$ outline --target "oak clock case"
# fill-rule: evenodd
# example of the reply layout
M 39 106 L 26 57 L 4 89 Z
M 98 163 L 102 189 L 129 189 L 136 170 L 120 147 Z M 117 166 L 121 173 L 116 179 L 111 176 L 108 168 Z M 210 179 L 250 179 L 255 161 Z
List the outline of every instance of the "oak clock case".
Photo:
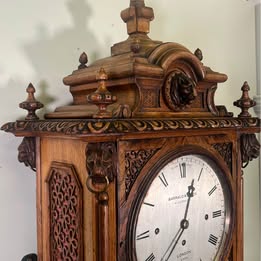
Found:
M 204 65 L 202 52 L 198 48 L 194 53 L 178 43 L 165 43 L 149 39 L 150 23 L 154 18 L 153 9 L 146 6 L 144 0 L 130 0 L 130 6 L 121 12 L 121 18 L 127 24 L 128 39 L 111 46 L 111 56 L 88 64 L 88 55 L 84 52 L 80 55 L 78 67 L 62 80 L 72 94 L 73 104 L 60 107 L 44 115 L 44 119 L 39 119 L 35 111 L 44 106 L 33 96 L 36 90 L 31 83 L 26 89 L 27 99 L 18 105 L 29 112 L 25 119 L 4 124 L 1 129 L 24 139 L 18 149 L 18 160 L 36 172 L 37 232 L 37 255 L 26 255 L 24 259 L 47 261 L 67 260 L 74 261 L 142 261 L 205 260 L 243 261 L 243 199 L 244 167 L 252 160 L 259 156 L 260 145 L 255 136 L 260 130 L 260 119 L 251 116 L 248 110 L 255 105 L 249 94 L 250 88 L 246 81 L 242 87 L 242 96 L 233 103 L 242 110 L 237 117 L 228 111 L 224 105 L 216 105 L 214 97 L 219 84 L 228 80 L 225 74 L 216 72 Z
M 128 227 L 129 232 L 128 245 L 129 260 L 160 260 L 164 261 L 171 260 L 225 260 L 228 254 L 227 247 L 231 241 L 232 230 L 234 226 L 234 217 L 233 198 L 231 174 L 229 169 L 225 162 L 216 155 L 199 146 L 192 146 L 186 145 L 167 152 L 165 150 L 161 155 L 157 155 L 156 159 L 151 159 L 152 162 L 156 162 L 147 173 L 139 174 L 142 176 L 135 192 L 138 196 L 133 202 Z

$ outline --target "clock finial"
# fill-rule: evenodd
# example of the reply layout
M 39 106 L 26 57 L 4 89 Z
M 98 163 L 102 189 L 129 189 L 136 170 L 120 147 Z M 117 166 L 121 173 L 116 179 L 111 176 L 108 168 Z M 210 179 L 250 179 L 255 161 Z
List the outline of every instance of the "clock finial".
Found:
M 121 12 L 121 17 L 123 20 L 127 25 L 127 30 L 129 35 L 136 34 L 147 34 L 149 33 L 150 23 L 154 18 L 154 13 L 152 8 L 148 7 L 145 6 L 144 0 L 130 0 L 130 7 L 126 9 Z
M 40 118 L 36 115 L 35 111 L 43 107 L 44 105 L 40 102 L 36 100 L 34 96 L 35 90 L 35 89 L 32 83 L 30 83 L 27 88 L 26 91 L 28 94 L 27 99 L 19 104 L 19 107 L 28 111 L 28 113 L 26 117 L 25 116 L 25 120 L 37 120 Z

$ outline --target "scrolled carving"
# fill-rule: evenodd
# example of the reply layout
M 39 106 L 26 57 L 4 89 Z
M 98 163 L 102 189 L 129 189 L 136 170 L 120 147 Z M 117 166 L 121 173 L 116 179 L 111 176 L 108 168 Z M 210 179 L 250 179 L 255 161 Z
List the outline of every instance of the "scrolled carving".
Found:
M 99 182 L 99 178 L 102 183 L 104 183 L 104 177 L 107 177 L 111 183 L 113 181 L 116 174 L 116 147 L 114 143 L 110 142 L 106 143 L 89 143 L 86 148 L 86 166 L 88 173 L 89 176 L 94 177 L 98 180 L 96 181 Z
M 232 168 L 232 143 L 218 143 L 216 144 L 212 144 L 213 148 L 215 148 L 223 158 L 230 170 L 231 172 Z
M 171 109 L 176 111 L 183 110 L 185 107 L 190 105 L 195 99 L 197 95 L 197 92 L 195 88 L 196 87 L 196 83 L 187 75 L 183 72 L 178 70 L 174 70 L 168 77 L 166 82 L 164 91 L 165 97 L 167 104 Z
M 147 150 L 127 151 L 125 153 L 125 176 L 126 174 L 125 183 L 125 190 L 126 196 L 127 198 L 129 194 L 133 185 L 137 178 L 140 172 L 144 166 L 150 159 L 158 150 L 159 149 L 147 149 Z
M 50 171 L 49 177 L 47 181 L 49 189 L 50 219 L 50 256 L 52 261 L 61 260 L 80 261 L 83 257 L 82 252 L 83 248 L 82 231 L 83 227 L 82 220 L 82 187 L 79 181 L 73 166 L 61 163 L 53 162 Z
M 19 145 L 18 150 L 18 158 L 19 162 L 24 163 L 26 167 L 27 166 L 31 166 L 29 167 L 34 171 L 36 171 L 36 146 L 35 137 L 24 137 L 21 144 Z
M 241 153 L 242 163 L 242 167 L 244 168 L 248 165 L 249 161 L 250 161 L 256 158 L 260 155 L 260 144 L 255 135 L 256 134 L 243 134 L 242 133 L 240 142 L 241 148 Z

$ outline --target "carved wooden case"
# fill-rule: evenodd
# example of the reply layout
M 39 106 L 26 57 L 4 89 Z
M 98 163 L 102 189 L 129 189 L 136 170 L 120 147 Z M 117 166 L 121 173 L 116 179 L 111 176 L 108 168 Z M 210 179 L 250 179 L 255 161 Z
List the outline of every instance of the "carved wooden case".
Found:
M 260 131 L 260 119 L 251 117 L 247 110 L 255 104 L 249 97 L 249 85 L 245 82 L 242 88 L 242 97 L 234 103 L 243 111 L 235 118 L 224 105 L 218 106 L 213 102 L 218 83 L 227 81 L 227 75 L 213 71 L 202 63 L 202 52 L 198 49 L 193 53 L 182 45 L 175 43 L 164 43 L 152 40 L 148 37 L 150 22 L 154 17 L 153 9 L 144 5 L 144 0 L 131 0 L 128 8 L 122 11 L 121 16 L 126 25 L 129 36 L 127 40 L 115 44 L 111 49 L 112 55 L 87 66 L 88 58 L 84 52 L 80 57 L 78 69 L 64 79 L 64 84 L 68 85 L 73 101 L 70 105 L 57 108 L 54 112 L 47 113 L 41 121 L 34 111 L 44 106 L 34 98 L 35 89 L 31 83 L 27 88 L 28 98 L 19 106 L 28 111 L 28 115 L 22 120 L 6 123 L 0 129 L 25 138 L 19 148 L 18 160 L 37 172 L 37 232 L 38 260 L 43 261 L 136 261 L 134 238 L 137 216 L 144 193 L 152 181 L 158 168 L 170 160 L 189 152 L 209 157 L 219 166 L 231 197 L 230 220 L 231 224 L 225 250 L 222 254 L 222 260 L 243 261 L 243 175 L 242 168 L 259 155 L 260 146 L 254 134 Z

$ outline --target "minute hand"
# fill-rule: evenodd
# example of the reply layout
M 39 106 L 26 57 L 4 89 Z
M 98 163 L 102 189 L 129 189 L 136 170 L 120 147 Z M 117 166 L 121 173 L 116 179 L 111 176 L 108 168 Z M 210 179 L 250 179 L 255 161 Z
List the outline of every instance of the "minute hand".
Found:
M 188 186 L 188 190 L 187 194 L 188 198 L 187 202 L 184 216 L 184 220 L 188 219 L 187 218 L 188 211 L 190 203 L 191 198 L 194 196 L 194 191 L 195 189 L 193 185 L 194 185 L 194 179 L 193 179 L 190 186 Z
M 187 219 L 187 216 L 190 203 L 191 197 L 195 196 L 194 195 L 194 189 L 195 191 L 194 184 L 194 179 L 193 179 L 190 186 L 188 186 L 188 190 L 187 194 L 188 198 L 185 211 L 184 217 L 180 224 L 180 229 L 175 237 L 176 238 L 178 238 L 174 241 L 175 242 L 171 249 L 167 258 L 166 261 L 168 261 L 174 250 L 185 229 L 187 229 L 189 227 L 189 223 Z M 173 241 L 172 240 L 171 245 L 173 242 Z M 167 252 L 169 249 L 168 247 L 168 249 Z

